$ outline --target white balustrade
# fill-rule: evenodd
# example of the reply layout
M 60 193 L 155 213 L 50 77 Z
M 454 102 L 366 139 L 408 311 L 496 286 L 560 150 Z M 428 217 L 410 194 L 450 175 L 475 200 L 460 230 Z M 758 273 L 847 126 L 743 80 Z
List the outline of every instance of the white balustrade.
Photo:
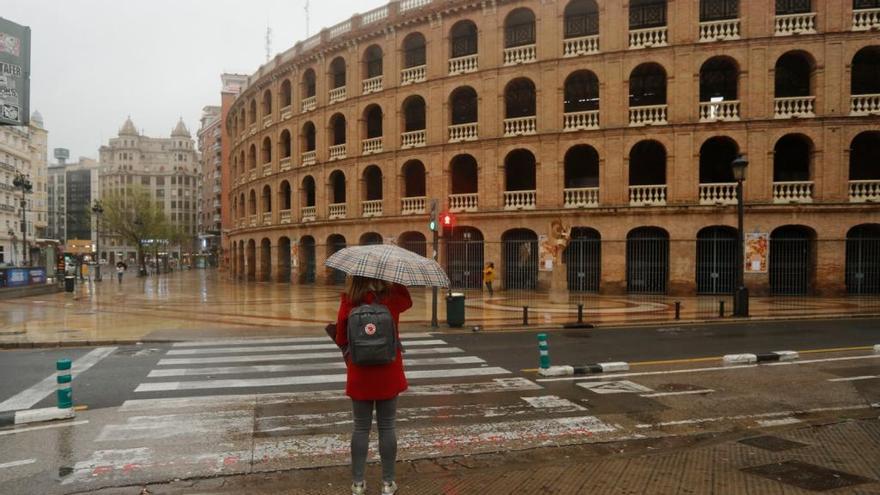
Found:
M 316 215 L 316 206 L 307 206 L 301 208 L 301 214 L 303 222 L 316 220 L 317 216 Z
M 264 116 L 262 121 L 263 123 L 263 128 L 267 128 L 271 126 L 273 120 L 271 115 L 267 115 L 265 116 Z
M 362 154 L 366 155 L 374 153 L 379 153 L 383 151 L 383 137 L 379 136 L 381 137 L 366 139 L 362 141 Z
M 381 216 L 383 212 L 383 200 L 371 200 L 362 202 L 362 217 L 370 217 Z
M 536 133 L 537 120 L 537 116 L 528 116 L 530 117 L 525 117 L 504 119 L 504 137 L 511 137 L 521 135 L 531 135 Z
M 596 207 L 599 205 L 599 187 L 589 187 L 587 188 L 566 188 L 563 190 L 564 194 L 564 208 L 573 208 Z
M 262 175 L 264 176 L 268 176 L 272 174 L 272 163 L 268 163 L 263 165 L 262 170 Z
M 329 160 L 331 161 L 344 159 L 347 155 L 346 150 L 346 143 L 342 143 L 342 144 L 330 146 L 329 149 Z
M 248 135 L 251 136 L 255 135 L 257 131 L 256 123 L 251 123 L 248 130 Z
M 599 52 L 599 35 L 591 35 L 587 36 L 567 39 L 563 40 L 563 57 L 571 57 L 595 54 Z
M 336 203 L 328 205 L 328 219 L 332 220 L 335 219 L 342 219 L 346 217 L 346 203 Z
M 422 65 L 416 67 L 406 68 L 401 71 L 401 85 L 405 85 L 422 82 L 426 81 L 426 65 Z
M 329 37 L 332 39 L 342 35 L 351 31 L 352 27 L 352 23 L 350 19 L 334 26 L 329 29 Z
M 478 138 L 478 123 L 465 123 L 467 124 L 449 125 L 449 142 L 452 143 L 477 140 Z
M 290 104 L 289 106 L 284 107 L 280 110 L 281 118 L 281 120 L 286 120 L 291 118 L 293 114 Z
M 599 128 L 599 110 L 591 110 L 593 111 L 574 112 L 564 113 L 563 131 L 591 130 Z
M 530 45 L 526 45 L 508 48 L 505 48 L 503 52 L 504 65 L 507 66 L 535 62 L 537 59 L 536 44 L 532 44 Z
M 786 182 L 773 182 L 773 202 L 782 204 L 791 203 L 812 203 L 813 185 L 813 181 L 790 181 Z
M 331 89 L 329 92 L 329 102 L 330 104 L 343 101 L 347 98 L 347 94 L 345 85 L 340 87 Z
M 478 209 L 478 193 L 464 193 L 460 194 L 450 194 L 449 198 L 450 212 L 476 212 Z
M 286 210 L 282 210 L 278 213 L 280 213 L 280 223 L 283 224 L 288 224 L 292 222 L 292 216 L 291 211 L 292 210 L 288 209 Z
M 252 180 L 256 180 L 257 176 L 257 170 L 254 168 L 249 171 L 248 176 L 249 180 L 254 181 Z
M 853 10 L 852 23 L 852 31 L 865 31 L 873 29 L 880 29 L 880 8 L 873 9 L 861 9 Z
M 630 107 L 629 113 L 630 119 L 630 126 L 661 125 L 667 124 L 667 111 L 668 105 L 664 104 L 662 105 L 653 105 L 634 107 Z
M 506 210 L 535 209 L 536 203 L 536 190 L 521 190 L 519 191 L 504 191 L 504 209 Z
M 271 224 L 272 220 L 272 213 L 270 212 L 264 212 L 262 215 L 262 223 L 263 225 L 267 225 Z
M 401 148 L 405 149 L 417 147 L 422 147 L 426 145 L 426 130 L 416 130 L 418 131 L 406 132 L 402 133 L 401 138 Z
M 851 95 L 851 115 L 865 115 L 880 114 L 880 94 L 866 94 L 862 95 Z
M 667 26 L 662 26 L 653 28 L 630 30 L 629 35 L 629 49 L 638 49 L 652 47 L 667 46 Z
M 699 102 L 699 113 L 701 122 L 732 121 L 736 121 L 740 120 L 739 108 L 740 104 L 740 100 L 728 100 L 730 101 L 710 102 Z
M 388 17 L 388 5 L 374 9 L 362 15 L 361 20 L 361 24 L 362 26 L 374 23 L 379 21 Z
M 407 197 L 401 198 L 401 214 L 405 215 L 412 214 L 421 214 L 426 212 L 426 197 L 422 196 L 423 197 Z
M 321 40 L 321 34 L 319 33 L 314 35 L 313 35 L 302 42 L 302 50 L 308 50 L 314 48 L 320 44 Z
M 317 159 L 316 150 L 308 151 L 302 153 L 301 158 L 302 167 L 303 166 L 315 165 L 317 163 Z
M 432 0 L 401 0 L 399 4 L 399 12 L 403 13 L 404 12 L 424 6 L 430 4 Z
M 249 226 L 252 227 L 256 227 L 257 225 L 257 215 L 251 215 L 249 218 Z
M 666 206 L 666 199 L 667 187 L 664 183 L 663 185 L 651 185 L 629 186 L 630 194 L 630 206 Z
M 701 205 L 733 205 L 737 204 L 736 189 L 738 184 L 734 183 L 705 183 L 699 185 L 699 200 Z
M 280 169 L 283 171 L 290 170 L 292 167 L 292 162 L 291 157 L 287 156 L 289 157 L 281 158 L 280 163 Z
M 851 180 L 849 183 L 849 201 L 854 203 L 871 202 L 880 202 L 880 180 Z
M 796 97 L 774 98 L 774 114 L 775 118 L 809 117 L 814 117 L 814 103 L 815 97 L 811 96 L 805 97 Z
M 786 15 L 779 15 L 775 16 L 775 29 L 774 34 L 777 36 L 782 36 L 798 34 L 808 34 L 815 33 L 815 22 L 816 12 L 809 12 L 807 13 L 802 13 Z
M 383 75 L 379 75 L 362 81 L 362 93 L 365 95 L 377 92 L 382 91 L 383 87 Z
M 740 38 L 740 18 L 715 21 L 700 22 L 699 27 L 699 42 L 708 42 L 730 40 L 736 40 Z
M 304 113 L 313 110 L 317 107 L 317 100 L 316 96 L 313 96 L 302 99 L 302 112 Z
M 449 75 L 457 75 L 478 71 L 478 55 L 476 54 L 464 56 L 453 58 L 449 60 Z

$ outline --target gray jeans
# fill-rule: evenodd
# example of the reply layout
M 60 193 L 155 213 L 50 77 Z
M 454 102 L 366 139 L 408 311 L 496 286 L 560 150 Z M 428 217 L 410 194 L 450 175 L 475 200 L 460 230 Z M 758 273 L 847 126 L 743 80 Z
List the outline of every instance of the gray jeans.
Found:
M 395 480 L 395 465 L 397 453 L 397 439 L 395 427 L 397 398 L 379 401 L 352 401 L 354 427 L 351 441 L 352 475 L 353 481 L 360 482 L 364 480 L 366 459 L 368 453 L 369 437 L 372 421 L 373 410 L 375 406 L 379 436 L 379 451 L 381 460 L 383 481 L 389 482 Z

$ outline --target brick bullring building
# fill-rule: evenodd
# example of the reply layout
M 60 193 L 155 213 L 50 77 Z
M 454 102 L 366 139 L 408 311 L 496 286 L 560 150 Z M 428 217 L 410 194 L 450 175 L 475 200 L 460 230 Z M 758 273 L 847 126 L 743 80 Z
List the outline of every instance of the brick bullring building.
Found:
M 731 292 L 736 270 L 736 185 L 730 164 L 740 153 L 750 161 L 744 187 L 746 232 L 766 244 L 749 258 L 746 284 L 757 294 L 880 294 L 880 0 L 615 0 L 399 0 L 339 24 L 295 45 L 253 74 L 229 113 L 227 124 L 233 142 L 230 199 L 233 274 L 242 280 L 333 284 L 342 278 L 322 268 L 325 258 L 345 245 L 393 242 L 422 253 L 431 253 L 427 218 L 432 198 L 457 217 L 454 230 L 444 232 L 439 256 L 455 286 L 479 288 L 483 262 L 494 261 L 499 274 L 495 285 L 509 289 L 540 289 L 546 284 L 539 246 L 553 219 L 570 226 L 571 241 L 564 255 L 569 290 L 608 294 L 633 293 L 689 294 Z

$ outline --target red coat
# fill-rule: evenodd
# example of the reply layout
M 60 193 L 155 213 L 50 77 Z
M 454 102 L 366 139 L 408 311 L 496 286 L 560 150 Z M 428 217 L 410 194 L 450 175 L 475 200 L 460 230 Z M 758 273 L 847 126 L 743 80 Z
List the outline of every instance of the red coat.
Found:
M 351 363 L 346 358 L 347 372 L 346 394 L 354 400 L 384 400 L 393 398 L 407 389 L 408 385 L 404 372 L 401 352 L 398 348 L 396 361 L 386 365 L 358 366 Z M 399 315 L 413 305 L 408 290 L 403 286 L 394 284 L 385 298 L 380 302 L 388 306 L 395 324 L 395 330 L 399 341 Z M 347 333 L 348 314 L 354 307 L 346 294 L 343 293 L 337 319 L 336 343 L 341 347 L 348 344 Z M 363 303 L 372 303 L 375 297 L 373 293 L 368 293 L 364 299 Z

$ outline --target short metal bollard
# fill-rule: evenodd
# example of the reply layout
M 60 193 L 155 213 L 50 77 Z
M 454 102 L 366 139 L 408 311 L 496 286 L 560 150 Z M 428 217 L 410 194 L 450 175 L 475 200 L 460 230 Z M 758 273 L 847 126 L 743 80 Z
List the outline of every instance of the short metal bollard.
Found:
M 56 361 L 57 381 L 57 407 L 60 409 L 67 409 L 72 408 L 73 404 L 72 395 L 72 381 L 71 368 L 72 364 L 70 359 L 60 359 Z
M 537 335 L 539 352 L 539 367 L 543 369 L 548 369 L 550 366 L 549 348 L 548 341 L 548 337 L 546 333 L 541 333 Z
M 719 317 L 722 317 L 722 319 L 725 315 L 725 302 L 722 300 L 720 300 L 719 303 Z
M 577 319 L 577 323 L 583 323 L 583 304 L 578 304 Z
M 525 326 L 529 325 L 528 320 L 528 306 L 523 306 L 522 324 Z
M 681 301 L 675 301 L 675 315 L 674 319 L 676 320 L 680 320 Z

